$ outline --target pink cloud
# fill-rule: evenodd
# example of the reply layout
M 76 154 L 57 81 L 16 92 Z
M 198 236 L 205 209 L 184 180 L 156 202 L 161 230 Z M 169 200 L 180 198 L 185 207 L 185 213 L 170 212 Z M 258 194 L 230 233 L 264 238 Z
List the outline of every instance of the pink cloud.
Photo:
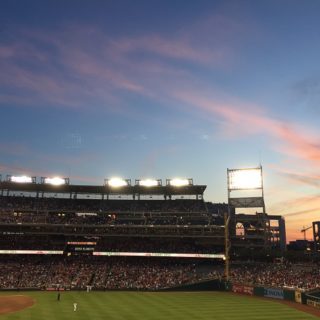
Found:
M 286 212 L 289 214 L 293 214 L 293 215 L 299 212 L 303 212 L 302 213 L 306 210 L 318 210 L 313 208 L 315 208 L 320 207 L 320 196 L 319 194 L 311 195 L 303 195 L 302 197 L 301 193 L 299 196 L 291 197 L 291 198 L 274 203 L 274 206 L 276 206 L 279 208 L 285 208 Z M 305 209 L 305 208 L 307 204 L 307 209 Z
M 30 149 L 26 146 L 21 144 L 9 143 L 11 144 L 5 143 L 0 143 L 0 150 L 1 154 L 6 155 L 11 154 L 9 155 L 21 156 L 29 152 Z
M 303 184 L 316 187 L 320 187 L 320 175 L 318 174 L 314 174 L 304 173 L 302 174 L 294 172 L 286 172 L 286 170 L 281 170 L 280 173 L 281 174 L 283 175 L 289 180 L 293 183 L 297 183 L 299 185 Z
M 126 53 L 139 51 L 144 52 L 149 52 L 164 57 L 174 59 L 185 60 L 207 65 L 208 64 L 218 64 L 222 61 L 224 61 L 227 55 L 225 51 L 221 48 L 211 50 L 208 48 L 196 47 L 184 40 L 180 39 L 172 39 L 161 37 L 157 35 L 147 36 L 128 39 L 120 39 L 116 45 L 119 50 Z
M 12 57 L 14 57 L 16 53 L 16 49 L 15 46 L 9 45 L 3 45 L 1 46 L 0 47 L 0 58 L 2 59 L 6 59 Z
M 16 166 L 12 165 L 2 164 L 0 162 L 0 169 L 2 174 L 28 174 L 33 175 L 34 172 L 31 170 L 25 167 Z M 4 176 L 3 177 L 4 179 Z
M 113 112 L 119 112 L 122 103 L 123 114 L 130 113 L 130 108 L 125 107 L 126 102 L 123 93 L 137 94 L 150 98 L 159 97 L 163 95 L 162 89 L 177 83 L 188 74 L 188 66 L 193 64 L 218 67 L 228 64 L 232 50 L 230 42 L 224 43 L 223 37 L 217 41 L 218 32 L 210 27 L 219 25 L 221 30 L 230 38 L 239 32 L 239 28 L 234 28 L 234 22 L 217 16 L 212 16 L 192 24 L 188 28 L 166 35 L 146 33 L 129 37 L 114 37 L 93 26 L 84 26 L 70 25 L 54 31 L 46 30 L 17 30 L 14 38 L 5 45 L 0 45 L 1 68 L 0 83 L 6 87 L 18 91 L 18 95 L 10 95 L 6 92 L 5 101 L 21 101 L 17 96 L 28 96 L 33 98 L 34 104 L 81 109 L 91 108 L 94 104 Z M 205 30 L 211 30 L 212 38 L 207 45 L 198 45 L 199 40 L 203 35 Z M 186 63 L 178 67 L 172 63 L 172 59 Z M 140 52 L 147 53 L 147 58 L 142 60 L 138 58 Z M 115 108 L 110 106 L 116 104 Z
M 0 62 L 1 71 L 0 82 L 4 88 L 14 88 L 18 95 L 2 94 L 6 101 L 14 101 L 19 104 L 19 96 L 27 96 L 36 105 L 49 105 L 57 107 L 82 108 L 88 109 L 88 106 L 98 105 L 104 107 L 119 102 L 119 98 L 116 89 L 137 93 L 143 93 L 144 87 L 124 72 L 118 71 L 117 67 L 113 67 L 113 61 L 103 58 L 97 53 L 82 47 L 81 40 L 77 44 L 72 41 L 74 34 L 66 32 L 65 39 L 60 39 L 58 34 L 44 34 L 37 32 L 27 32 L 27 38 L 29 42 L 24 41 L 18 44 L 14 42 L 10 45 L 0 46 L 0 56 L 5 58 Z M 109 111 L 119 112 L 121 108 L 118 104 L 116 109 L 109 107 Z M 47 51 L 46 46 L 51 46 L 52 50 Z
M 227 136 L 229 135 L 228 131 L 232 130 L 233 137 L 246 135 L 261 134 L 266 135 L 272 138 L 272 145 L 284 154 L 308 161 L 315 166 L 320 167 L 320 143 L 317 135 L 312 134 L 307 130 L 296 124 L 279 120 L 265 114 L 262 108 L 249 105 L 245 105 L 242 103 L 236 104 L 221 103 L 212 99 L 201 96 L 197 93 L 193 93 L 189 91 L 184 91 L 180 92 L 174 92 L 173 95 L 177 99 L 197 109 L 220 118 L 223 129 L 227 128 Z

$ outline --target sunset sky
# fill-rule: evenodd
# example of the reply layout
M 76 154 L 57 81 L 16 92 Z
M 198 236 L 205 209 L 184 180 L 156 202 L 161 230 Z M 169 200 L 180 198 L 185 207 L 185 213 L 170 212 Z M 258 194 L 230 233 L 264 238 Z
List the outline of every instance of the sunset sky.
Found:
M 40 177 L 58 175 L 70 178 L 71 183 L 102 184 L 105 178 L 116 176 L 130 179 L 149 177 L 165 179 L 175 177 L 193 178 L 195 183 L 208 185 L 205 195 L 206 201 L 227 202 L 227 168 L 255 167 L 262 164 L 264 172 L 265 200 L 268 213 L 285 215 L 288 239 L 302 238 L 301 228 L 320 218 L 320 0 L 212 1 L 159 0 L 71 1 L 34 1 L 2 0 L 0 4 L 0 172 L 3 178 L 6 174 L 28 174 Z

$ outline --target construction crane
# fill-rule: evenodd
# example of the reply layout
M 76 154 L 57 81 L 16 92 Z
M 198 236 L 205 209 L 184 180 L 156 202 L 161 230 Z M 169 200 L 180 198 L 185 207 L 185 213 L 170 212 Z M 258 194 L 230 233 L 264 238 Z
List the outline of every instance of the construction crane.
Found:
M 312 228 L 312 226 L 307 227 L 303 226 L 303 230 L 302 228 L 301 232 L 304 233 L 304 240 L 306 240 L 306 231 Z

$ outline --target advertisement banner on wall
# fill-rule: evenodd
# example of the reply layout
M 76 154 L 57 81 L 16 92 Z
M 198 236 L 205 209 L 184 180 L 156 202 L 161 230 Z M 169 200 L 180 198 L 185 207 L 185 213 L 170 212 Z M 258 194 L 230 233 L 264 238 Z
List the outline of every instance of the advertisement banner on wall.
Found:
M 266 288 L 264 288 L 264 296 L 266 297 L 278 299 L 284 299 L 284 293 L 282 289 Z
M 235 293 L 239 293 L 249 295 L 253 295 L 254 291 L 254 287 L 250 286 L 243 285 L 239 284 L 233 284 L 232 291 Z

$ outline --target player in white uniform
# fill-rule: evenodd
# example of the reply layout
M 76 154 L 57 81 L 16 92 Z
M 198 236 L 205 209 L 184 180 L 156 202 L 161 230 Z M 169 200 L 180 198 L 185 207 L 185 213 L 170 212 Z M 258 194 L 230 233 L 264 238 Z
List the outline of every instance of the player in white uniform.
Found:
M 77 303 L 73 303 L 73 306 L 74 312 L 77 311 Z

